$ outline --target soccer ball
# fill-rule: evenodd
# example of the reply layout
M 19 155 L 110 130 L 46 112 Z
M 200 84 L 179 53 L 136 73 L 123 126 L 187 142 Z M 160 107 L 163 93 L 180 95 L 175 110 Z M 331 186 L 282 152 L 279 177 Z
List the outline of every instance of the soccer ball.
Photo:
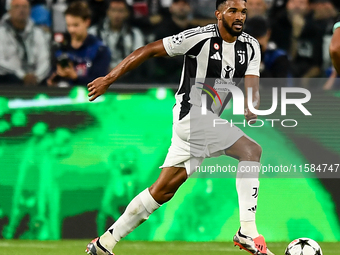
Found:
M 320 247 L 317 242 L 311 239 L 307 238 L 298 238 L 291 242 L 286 249 L 285 254 L 286 255 L 322 255 L 322 251 Z

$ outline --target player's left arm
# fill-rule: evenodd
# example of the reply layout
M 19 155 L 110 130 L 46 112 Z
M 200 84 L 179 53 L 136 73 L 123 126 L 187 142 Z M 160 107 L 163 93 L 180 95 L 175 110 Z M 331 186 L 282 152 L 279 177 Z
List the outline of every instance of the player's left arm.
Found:
M 251 120 L 255 120 L 257 119 L 257 115 L 253 113 L 249 110 L 248 101 L 248 97 L 250 97 L 251 95 L 252 100 L 252 104 L 255 109 L 258 109 L 260 105 L 260 101 L 259 84 L 259 76 L 255 75 L 247 75 L 246 74 L 244 83 L 245 87 L 245 117 L 247 122 Z M 252 93 L 250 96 L 249 93 L 249 88 L 252 88 Z
M 254 38 L 251 44 L 251 48 L 252 50 L 248 53 L 251 53 L 251 57 L 246 71 L 245 74 L 244 84 L 245 88 L 245 117 L 247 121 L 247 122 L 251 120 L 256 120 L 257 119 L 257 115 L 253 113 L 249 110 L 248 99 L 248 97 L 252 96 L 252 106 L 256 109 L 258 109 L 260 105 L 259 82 L 260 72 L 261 56 L 261 52 L 259 44 Z M 247 94 L 249 93 L 249 88 L 252 88 L 252 93 L 251 95 Z

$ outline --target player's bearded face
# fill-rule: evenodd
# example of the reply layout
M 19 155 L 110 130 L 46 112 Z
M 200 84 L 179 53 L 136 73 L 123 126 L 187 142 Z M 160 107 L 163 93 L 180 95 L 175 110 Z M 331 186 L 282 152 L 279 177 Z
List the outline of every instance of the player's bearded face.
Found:
M 242 34 L 243 30 L 243 22 L 238 20 L 234 21 L 233 22 L 231 26 L 228 23 L 224 16 L 222 16 L 222 22 L 224 27 L 227 31 L 227 32 L 233 36 L 240 36 Z

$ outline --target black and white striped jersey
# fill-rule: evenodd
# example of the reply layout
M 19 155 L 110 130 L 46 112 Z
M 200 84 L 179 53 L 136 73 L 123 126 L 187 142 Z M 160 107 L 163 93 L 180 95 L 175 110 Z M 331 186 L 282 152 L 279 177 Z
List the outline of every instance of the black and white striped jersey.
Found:
M 337 18 L 335 25 L 334 23 L 333 33 L 335 30 L 336 29 L 340 27 L 340 14 Z
M 206 84 L 203 82 L 197 83 L 196 80 L 211 81 L 209 78 L 216 78 L 212 80 L 228 82 L 236 85 L 240 79 L 247 75 L 252 75 L 259 76 L 259 72 L 261 59 L 261 54 L 259 44 L 256 39 L 245 33 L 239 36 L 235 42 L 229 43 L 223 40 L 216 24 L 211 24 L 204 27 L 198 27 L 184 31 L 177 35 L 170 36 L 163 39 L 163 44 L 168 55 L 171 56 L 184 55 L 184 64 L 179 88 L 176 94 L 176 104 L 180 106 L 180 114 L 179 119 L 181 119 L 189 113 L 192 105 L 201 107 L 202 103 L 202 94 L 209 92 L 209 88 L 216 92 L 215 88 L 216 84 Z M 220 103 L 216 106 L 214 98 L 207 97 L 207 109 L 221 116 L 224 109 L 231 97 L 231 93 L 226 92 L 218 92 L 217 96 Z M 202 89 L 206 85 L 207 89 Z

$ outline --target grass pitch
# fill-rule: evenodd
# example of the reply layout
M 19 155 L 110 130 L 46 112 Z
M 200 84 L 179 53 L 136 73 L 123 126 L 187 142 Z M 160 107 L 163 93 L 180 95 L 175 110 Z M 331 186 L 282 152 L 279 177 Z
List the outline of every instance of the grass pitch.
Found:
M 232 243 L 210 242 L 143 242 L 121 241 L 116 247 L 114 251 L 116 255 L 198 255 L 223 255 L 249 255 L 249 252 L 241 251 L 238 248 L 234 247 Z M 89 240 L 73 240 L 51 241 L 34 241 L 12 240 L 0 240 L 0 255 L 58 255 L 62 254 L 69 255 L 84 255 L 87 253 L 84 252 L 86 245 Z M 324 255 L 340 254 L 340 243 L 320 243 Z M 269 243 L 268 246 L 275 255 L 284 255 L 284 251 L 288 243 Z

